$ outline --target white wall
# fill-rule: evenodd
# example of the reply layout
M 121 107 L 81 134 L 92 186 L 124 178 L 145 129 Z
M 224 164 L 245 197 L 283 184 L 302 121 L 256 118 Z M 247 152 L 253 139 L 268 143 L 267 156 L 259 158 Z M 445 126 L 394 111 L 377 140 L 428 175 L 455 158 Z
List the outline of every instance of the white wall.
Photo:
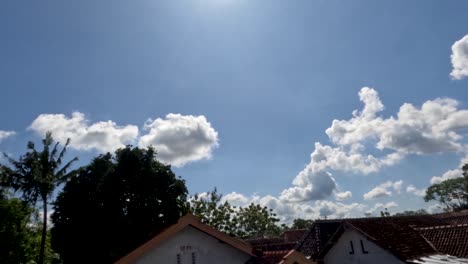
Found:
M 177 254 L 180 254 L 181 258 L 181 264 L 192 264 L 192 252 L 195 252 L 197 264 L 244 264 L 250 259 L 249 255 L 230 246 L 192 227 L 186 227 L 172 237 L 141 257 L 135 262 L 138 264 L 155 264 L 159 263 L 168 264 L 177 264 Z
M 389 252 L 383 249 L 367 239 L 359 233 L 351 229 L 347 229 L 343 233 L 337 242 L 324 257 L 324 264 L 349 264 L 353 263 L 366 264 L 389 264 L 406 263 L 401 261 Z M 360 239 L 363 241 L 364 247 L 368 254 L 363 254 L 360 243 Z M 351 250 L 350 241 L 353 241 L 354 250 L 354 254 L 348 254 Z

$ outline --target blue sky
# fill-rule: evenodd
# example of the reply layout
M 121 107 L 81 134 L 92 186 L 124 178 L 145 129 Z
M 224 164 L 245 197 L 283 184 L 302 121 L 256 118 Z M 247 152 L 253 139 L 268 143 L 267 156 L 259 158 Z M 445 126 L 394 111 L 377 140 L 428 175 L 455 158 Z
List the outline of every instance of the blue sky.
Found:
M 466 137 L 468 114 L 468 37 L 468 2 L 464 1 L 325 1 L 262 1 L 258 0 L 128 1 L 7 1 L 0 3 L 0 83 L 3 101 L 0 122 L 0 150 L 16 156 L 24 152 L 27 140 L 38 140 L 46 130 L 52 129 L 57 139 L 72 138 L 71 155 L 80 155 L 82 165 L 102 151 L 112 150 L 125 144 L 158 146 L 162 160 L 176 165 L 174 171 L 186 179 L 191 193 L 201 193 L 216 187 L 234 203 L 259 202 L 274 208 L 284 217 L 324 217 L 361 216 L 365 212 L 376 212 L 386 205 L 392 212 L 429 207 L 416 192 L 430 185 L 433 176 L 456 177 L 460 163 L 466 155 Z M 414 107 L 402 107 L 406 102 Z

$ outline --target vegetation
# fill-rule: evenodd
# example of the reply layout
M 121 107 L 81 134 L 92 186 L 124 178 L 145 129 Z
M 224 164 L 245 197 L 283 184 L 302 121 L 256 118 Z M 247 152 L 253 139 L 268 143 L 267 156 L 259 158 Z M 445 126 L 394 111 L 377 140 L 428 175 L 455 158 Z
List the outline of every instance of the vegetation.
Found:
M 228 234 L 242 238 L 255 238 L 279 235 L 283 227 L 276 224 L 279 222 L 272 210 L 253 203 L 246 207 L 241 207 L 237 208 L 233 206 L 227 201 L 222 202 L 222 195 L 218 194 L 216 188 L 212 191 L 207 193 L 206 197 L 202 197 L 198 195 L 193 196 L 190 201 L 190 212 L 201 219 L 203 223 L 207 224 L 220 230 Z
M 293 220 L 293 225 L 292 223 L 291 229 L 307 229 L 312 225 L 314 221 L 310 219 L 306 219 L 298 218 Z
M 468 180 L 464 177 L 459 178 L 449 179 L 440 183 L 431 185 L 427 190 L 424 198 L 425 202 L 434 200 L 444 205 L 448 211 L 454 210 L 457 211 L 457 210 L 468 209 L 468 193 L 465 189 L 465 182 Z
M 2 183 L 16 191 L 21 192 L 23 201 L 35 206 L 39 199 L 42 203 L 42 227 L 40 249 L 37 264 L 44 264 L 47 230 L 48 200 L 55 189 L 60 185 L 68 180 L 73 173 L 66 172 L 77 158 L 72 159 L 63 166 L 61 166 L 68 145 L 71 140 L 68 140 L 63 148 L 59 152 L 59 142 L 55 143 L 50 132 L 48 132 L 42 141 L 43 145 L 42 151 L 37 151 L 33 142 L 28 142 L 27 147 L 28 151 L 17 160 L 9 157 L 5 154 L 12 167 L 2 165 L 1 172 Z
M 152 148 L 144 149 L 127 147 L 116 151 L 114 155 L 109 153 L 96 158 L 88 165 L 80 169 L 77 175 L 67 183 L 55 202 L 52 218 L 54 225 L 52 229 L 52 246 L 61 256 L 65 263 L 87 263 L 91 257 L 98 263 L 112 263 L 179 219 L 179 217 L 187 212 L 186 204 L 187 196 L 187 191 L 184 180 L 176 177 L 169 166 L 158 162 L 155 157 L 156 153 Z

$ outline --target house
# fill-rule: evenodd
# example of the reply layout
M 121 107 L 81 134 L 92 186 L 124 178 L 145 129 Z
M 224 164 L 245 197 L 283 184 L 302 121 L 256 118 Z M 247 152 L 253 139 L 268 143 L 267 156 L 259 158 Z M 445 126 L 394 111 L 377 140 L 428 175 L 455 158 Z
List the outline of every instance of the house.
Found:
M 221 263 L 226 264 L 312 264 L 316 263 L 308 259 L 301 253 L 292 249 L 296 246 L 299 239 L 307 230 L 293 230 L 285 232 L 277 239 L 282 245 L 280 250 L 276 247 L 258 246 L 269 239 L 258 241 L 257 247 L 245 241 L 230 236 L 202 223 L 198 218 L 192 215 L 186 215 L 177 222 L 119 260 L 114 264 L 146 264 L 163 263 L 186 264 L 217 264 Z
M 468 257 L 468 211 L 456 213 L 447 213 L 432 215 L 349 219 L 323 220 L 318 220 L 310 227 L 309 231 L 298 244 L 295 249 L 311 259 L 315 259 L 320 263 L 377 263 L 381 264 L 392 263 L 436 263 L 440 259 L 444 259 L 445 263 L 466 263 L 458 258 Z M 452 257 L 445 256 L 450 254 Z
M 252 246 L 245 242 L 236 238 L 230 236 L 202 223 L 199 219 L 192 215 L 185 215 L 175 224 L 166 229 L 156 236 L 116 262 L 115 264 L 146 264 L 163 263 L 186 264 L 216 264 L 220 263 L 227 264 L 236 264 L 255 263 L 257 256 L 254 252 Z

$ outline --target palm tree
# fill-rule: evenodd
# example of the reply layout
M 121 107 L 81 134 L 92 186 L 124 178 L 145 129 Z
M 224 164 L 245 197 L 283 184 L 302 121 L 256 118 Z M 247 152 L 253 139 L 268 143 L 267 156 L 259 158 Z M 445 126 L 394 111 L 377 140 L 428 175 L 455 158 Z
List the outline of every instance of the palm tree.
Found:
M 42 141 L 44 150 L 40 151 L 36 150 L 33 142 L 28 142 L 27 147 L 27 152 L 17 160 L 11 158 L 4 153 L 4 155 L 12 166 L 1 166 L 0 171 L 3 186 L 7 185 L 22 194 L 24 200 L 35 206 L 39 200 L 42 202 L 43 216 L 43 221 L 40 251 L 38 258 L 38 264 L 44 264 L 45 247 L 47 231 L 47 210 L 48 200 L 56 188 L 68 180 L 73 175 L 74 171 L 67 173 L 72 163 L 78 160 L 77 156 L 61 167 L 66 150 L 70 142 L 69 138 L 63 148 L 59 152 L 59 142 L 54 143 L 51 132 L 47 132 L 44 139 Z

